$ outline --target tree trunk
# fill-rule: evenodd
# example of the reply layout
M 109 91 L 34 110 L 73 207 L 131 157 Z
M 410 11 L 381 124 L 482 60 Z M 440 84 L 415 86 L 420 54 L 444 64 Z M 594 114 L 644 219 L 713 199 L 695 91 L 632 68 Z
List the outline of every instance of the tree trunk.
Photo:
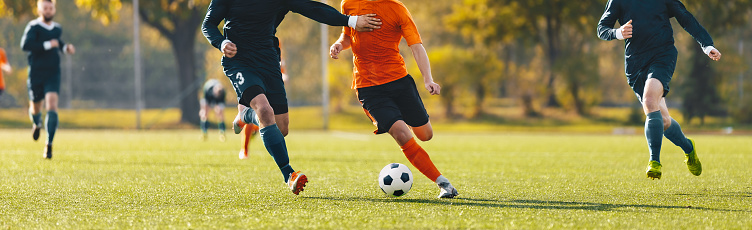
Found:
M 179 92 L 181 96 L 179 106 L 181 113 L 180 121 L 185 123 L 198 124 L 200 119 L 198 113 L 199 109 L 198 94 L 198 88 L 201 84 L 198 80 L 196 73 L 195 56 L 195 34 L 191 33 L 191 35 L 183 36 L 175 36 L 175 39 L 171 39 L 172 46 L 176 61 L 178 71 L 176 76 L 179 84 Z
M 554 69 L 556 61 L 558 57 L 558 25 L 553 15 L 546 15 L 546 34 L 548 42 L 547 52 L 548 60 L 547 58 L 549 69 L 549 76 L 547 84 L 547 92 L 548 100 L 546 104 L 549 107 L 561 107 L 556 97 L 556 91 L 554 87 L 555 77 Z
M 483 83 L 482 82 L 478 82 L 476 88 L 475 96 L 476 98 L 473 113 L 471 117 L 476 118 L 480 117 L 483 113 L 483 104 L 486 94 L 486 89 Z

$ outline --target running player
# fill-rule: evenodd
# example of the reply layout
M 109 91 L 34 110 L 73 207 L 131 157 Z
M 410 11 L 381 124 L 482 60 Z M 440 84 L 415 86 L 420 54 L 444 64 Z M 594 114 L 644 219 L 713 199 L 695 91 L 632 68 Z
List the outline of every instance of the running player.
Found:
M 203 97 L 200 101 L 200 110 L 199 114 L 201 123 L 200 124 L 202 132 L 202 139 L 205 140 L 208 138 L 208 127 L 210 122 L 208 120 L 208 112 L 211 106 L 214 109 L 217 119 L 220 137 L 219 138 L 221 142 L 225 142 L 225 126 L 224 119 L 225 97 L 226 93 L 220 82 L 215 79 L 208 79 L 203 86 Z
M 277 121 L 285 123 L 289 121 L 286 95 L 280 69 L 279 58 L 274 42 L 274 33 L 279 15 L 289 10 L 324 23 L 335 26 L 350 26 L 362 30 L 371 30 L 378 27 L 379 22 L 372 15 L 356 16 L 348 16 L 341 14 L 335 9 L 325 4 L 309 0 L 286 0 L 272 1 L 250 0 L 243 1 L 213 0 L 210 4 L 202 26 L 203 33 L 212 45 L 223 52 L 222 65 L 238 96 L 239 104 L 250 108 L 240 112 L 233 123 L 234 132 L 238 134 L 247 123 L 259 124 L 262 141 L 282 173 L 286 184 L 295 195 L 300 194 L 308 180 L 306 176 L 299 171 L 294 171 L 290 164 L 283 133 L 277 125 Z M 224 20 L 224 36 L 217 27 Z
M 661 170 L 660 155 L 663 135 L 685 152 L 685 162 L 692 175 L 699 176 L 703 170 L 697 155 L 694 141 L 685 137 L 680 126 L 670 115 L 664 98 L 669 92 L 669 84 L 674 73 L 678 52 L 674 45 L 673 31 L 669 18 L 675 18 L 679 23 L 700 45 L 706 55 L 713 60 L 718 61 L 721 57 L 721 53 L 715 48 L 711 37 L 679 0 L 653 0 L 649 1 L 633 0 L 609 0 L 598 25 L 598 36 L 604 40 L 626 40 L 625 57 L 625 71 L 628 82 L 642 104 L 644 112 L 647 116 L 645 127 L 645 133 L 650 154 L 649 163 L 646 170 L 647 177 L 653 179 L 660 179 L 662 174 Z M 617 19 L 622 26 L 618 28 L 614 28 Z
M 43 156 L 47 159 L 52 159 L 52 146 L 53 140 L 58 124 L 58 116 L 57 112 L 58 102 L 58 94 L 60 87 L 61 68 L 60 65 L 60 52 L 64 52 L 68 54 L 75 54 L 75 49 L 73 45 L 64 43 L 61 39 L 62 29 L 60 25 L 52 20 L 56 12 L 55 4 L 54 0 L 37 0 L 37 9 L 39 18 L 33 20 L 27 24 L 21 43 L 22 50 L 28 52 L 29 71 L 28 84 L 30 100 L 30 117 L 33 124 L 33 140 L 39 139 L 41 124 L 41 113 L 42 103 L 44 100 L 47 113 L 45 121 L 45 128 L 48 134 L 46 145 Z
M 349 14 L 376 13 L 383 21 L 382 29 L 368 33 L 357 32 L 345 27 L 340 37 L 330 48 L 330 54 L 333 59 L 338 59 L 338 53 L 352 47 L 354 56 L 354 72 L 353 88 L 367 115 L 377 127 L 375 134 L 389 133 L 395 140 L 413 166 L 439 186 L 440 190 L 439 198 L 453 198 L 459 193 L 452 185 L 437 169 L 426 152 L 413 138 L 413 132 L 422 142 L 432 139 L 433 131 L 427 113 L 417 90 L 414 80 L 407 72 L 404 61 L 399 52 L 400 41 L 404 37 L 413 54 L 424 79 L 424 86 L 431 95 L 439 95 L 441 87 L 433 81 L 428 57 L 415 24 L 407 8 L 398 0 L 343 0 L 342 5 L 342 13 Z
M 2 48 L 0 48 L 0 69 L 3 71 L 0 71 L 0 95 L 1 97 L 5 89 L 5 83 L 4 79 L 3 72 L 7 73 L 11 73 L 12 69 L 8 61 L 5 50 Z

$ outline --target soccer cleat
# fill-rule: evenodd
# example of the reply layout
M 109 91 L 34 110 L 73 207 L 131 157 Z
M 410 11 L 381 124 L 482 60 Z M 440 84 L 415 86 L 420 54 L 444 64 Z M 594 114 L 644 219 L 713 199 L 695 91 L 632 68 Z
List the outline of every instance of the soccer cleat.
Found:
M 33 126 L 33 131 L 32 136 L 34 141 L 37 141 L 39 139 L 41 127 L 40 127 L 35 124 Z
M 201 134 L 200 138 L 202 141 L 206 141 L 208 138 L 208 134 L 206 133 L 202 133 L 202 136 Z
M 244 160 L 242 159 L 247 159 L 248 157 L 248 153 L 246 151 L 240 150 L 239 153 L 238 157 L 240 158 L 238 159 Z
M 453 198 L 458 195 L 459 195 L 457 190 L 448 182 L 441 182 L 443 183 L 439 183 L 438 185 L 440 189 L 440 195 L 437 197 L 440 198 Z
M 693 175 L 697 176 L 701 175 L 702 171 L 702 168 L 701 163 L 696 153 L 696 147 L 694 141 L 691 139 L 688 140 L 692 143 L 693 150 L 689 153 L 685 153 L 685 163 L 686 163 L 689 170 Z
M 239 112 L 235 118 L 233 122 L 233 130 L 235 134 L 240 134 L 240 133 L 243 129 L 243 128 L 246 124 L 246 123 L 242 121 L 242 116 L 244 115 L 245 109 L 243 112 Z
M 224 131 L 220 131 L 219 138 L 220 142 L 224 142 L 226 141 L 226 137 Z
M 52 157 L 52 146 L 50 145 L 46 145 L 45 150 L 43 157 L 46 159 L 51 159 Z
M 657 161 L 650 161 L 648 166 L 646 170 L 647 177 L 653 179 L 660 179 L 661 175 L 662 175 L 661 170 L 662 165 Z
M 302 191 L 303 191 L 305 186 L 308 181 L 306 175 L 299 171 L 296 172 L 292 173 L 291 173 L 289 178 L 287 184 L 291 191 L 296 195 L 297 195 Z

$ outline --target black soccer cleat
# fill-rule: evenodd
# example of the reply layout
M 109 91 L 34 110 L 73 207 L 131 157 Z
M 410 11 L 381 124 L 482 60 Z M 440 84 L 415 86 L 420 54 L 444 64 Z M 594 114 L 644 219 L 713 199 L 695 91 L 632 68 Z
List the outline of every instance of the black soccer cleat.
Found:
M 32 136 L 34 141 L 37 141 L 39 139 L 41 127 L 37 126 L 38 125 L 33 125 L 33 132 Z
M 45 151 L 43 157 L 46 159 L 51 159 L 52 157 L 52 146 L 50 145 L 46 145 Z

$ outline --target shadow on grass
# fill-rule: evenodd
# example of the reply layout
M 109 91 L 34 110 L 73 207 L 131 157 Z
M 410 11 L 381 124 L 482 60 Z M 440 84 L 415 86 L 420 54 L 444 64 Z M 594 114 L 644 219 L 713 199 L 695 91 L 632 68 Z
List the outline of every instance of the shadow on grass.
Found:
M 752 212 L 747 210 L 722 209 L 699 207 L 686 206 L 664 205 L 630 204 L 614 204 L 587 202 L 553 201 L 535 200 L 499 200 L 466 198 L 460 197 L 453 199 L 406 199 L 376 198 L 352 197 L 348 198 L 326 197 L 302 197 L 308 199 L 332 200 L 337 201 L 360 201 L 390 203 L 415 203 L 460 206 L 467 206 L 497 208 L 537 209 L 570 210 L 614 211 L 623 211 L 619 208 L 634 208 L 657 209 L 685 209 L 709 211 L 736 212 Z

